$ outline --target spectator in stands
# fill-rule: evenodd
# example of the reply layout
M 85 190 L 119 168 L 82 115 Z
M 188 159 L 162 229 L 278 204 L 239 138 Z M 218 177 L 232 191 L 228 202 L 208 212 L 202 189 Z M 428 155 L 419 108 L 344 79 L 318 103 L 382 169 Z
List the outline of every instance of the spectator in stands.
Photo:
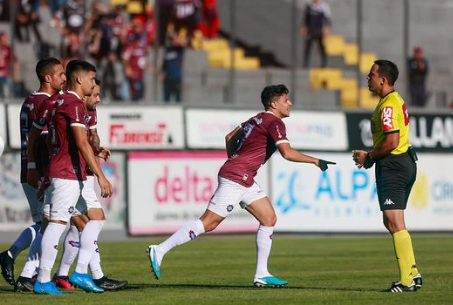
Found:
M 199 2 L 195 0 L 175 0 L 174 5 L 173 22 L 175 27 L 175 31 L 178 32 L 182 29 L 184 29 L 187 31 L 188 39 L 191 40 L 194 32 L 197 27 L 200 20 L 198 13 L 199 9 Z
M 64 40 L 62 50 L 63 51 L 62 58 L 67 58 L 72 56 L 73 54 L 63 53 L 70 49 L 74 53 L 78 53 L 75 49 L 74 43 L 78 47 L 82 47 L 81 39 L 80 37 L 82 32 L 84 28 L 85 16 L 85 10 L 84 5 L 82 0 L 68 0 L 66 4 L 57 12 L 56 17 L 56 22 L 57 28 L 65 39 Z M 82 49 L 79 51 L 82 52 Z
M 216 0 L 203 0 L 202 3 L 203 4 L 202 9 L 202 19 L 199 25 L 199 28 L 203 34 L 203 37 L 210 39 L 218 36 L 219 27 L 220 23 L 218 14 L 217 9 L 217 5 Z
M 147 52 L 146 45 L 143 44 L 142 35 L 138 34 L 134 34 L 130 37 L 131 43 L 126 49 L 123 55 L 123 59 L 126 77 L 129 85 L 130 94 L 133 101 L 137 101 L 143 99 L 145 93 L 144 80 L 144 73 L 148 66 L 149 67 L 147 59 Z
M 308 68 L 311 48 L 313 41 L 317 41 L 320 50 L 321 60 L 321 66 L 326 68 L 327 62 L 327 58 L 323 40 L 326 35 L 330 34 L 331 18 L 331 11 L 329 5 L 321 0 L 312 0 L 306 5 L 301 29 L 301 33 L 305 38 L 304 59 L 303 64 L 304 68 Z
M 26 0 L 24 1 L 17 1 L 17 12 L 15 20 L 15 35 L 18 40 L 22 42 L 30 42 L 29 26 L 31 28 L 35 36 L 37 42 L 40 44 L 42 40 L 41 35 L 38 28 L 39 18 L 38 12 L 40 0 Z
M 413 55 L 408 61 L 408 72 L 409 88 L 411 99 L 411 103 L 413 106 L 424 107 L 426 103 L 428 95 L 426 91 L 426 80 L 429 72 L 428 68 L 428 64 L 427 60 L 423 56 L 423 51 L 421 47 L 415 47 L 413 50 Z
M 180 33 L 176 33 L 173 29 L 171 23 L 167 32 L 167 40 L 161 74 L 161 78 L 163 78 L 163 85 L 164 101 L 168 103 L 173 95 L 178 103 L 181 101 L 182 84 L 184 51 L 188 43 L 186 31 L 180 31 Z
M 172 19 L 173 14 L 173 10 L 174 0 L 161 0 L 158 2 L 159 6 L 158 10 L 159 14 L 159 19 L 158 17 L 159 23 L 159 42 L 160 46 L 165 44 L 165 40 L 167 36 L 166 33 L 168 26 Z
M 8 92 L 12 82 L 11 75 L 11 62 L 14 58 L 12 54 L 11 49 L 8 43 L 8 35 L 4 32 L 0 32 L 0 97 L 3 98 L 9 96 Z

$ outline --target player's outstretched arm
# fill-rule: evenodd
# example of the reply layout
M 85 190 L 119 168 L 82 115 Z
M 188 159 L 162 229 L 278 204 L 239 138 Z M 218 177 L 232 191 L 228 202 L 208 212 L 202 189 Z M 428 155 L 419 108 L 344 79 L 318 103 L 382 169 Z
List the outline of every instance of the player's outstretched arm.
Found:
M 88 141 L 86 134 L 85 127 L 73 126 L 72 131 L 74 135 L 75 141 L 77 147 L 81 153 L 87 164 L 93 172 L 98 178 L 98 182 L 101 189 L 101 196 L 105 198 L 112 196 L 112 187 L 110 183 L 106 178 L 101 168 L 99 163 L 94 155 L 92 148 Z
M 291 147 L 289 143 L 280 143 L 277 147 L 281 154 L 283 158 L 284 158 L 289 161 L 296 162 L 305 163 L 309 163 L 313 164 L 317 166 L 323 171 L 327 170 L 329 164 L 333 165 L 336 164 L 335 162 L 327 161 L 320 159 L 315 158 L 302 153 L 295 149 Z
M 231 132 L 225 136 L 226 148 L 227 153 L 228 157 L 232 157 L 231 156 L 236 150 L 238 142 L 239 139 L 241 134 L 240 129 L 242 129 L 238 126 Z
M 27 159 L 28 157 L 27 166 L 27 183 L 34 188 L 39 189 L 39 183 L 40 175 L 36 168 L 36 162 L 34 152 L 35 154 L 35 147 L 38 139 L 41 134 L 42 130 L 32 126 L 31 131 L 30 129 L 29 136 L 27 146 Z

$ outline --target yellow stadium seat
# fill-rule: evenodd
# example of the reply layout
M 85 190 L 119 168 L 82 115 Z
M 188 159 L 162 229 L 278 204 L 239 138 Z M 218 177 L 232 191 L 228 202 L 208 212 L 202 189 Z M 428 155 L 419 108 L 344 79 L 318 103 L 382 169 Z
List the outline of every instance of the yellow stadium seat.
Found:
M 358 46 L 354 44 L 346 44 L 345 46 L 344 55 L 344 59 L 346 64 L 351 65 L 356 65 L 358 62 Z
M 362 108 L 373 109 L 376 107 L 379 102 L 379 98 L 378 96 L 374 96 L 369 90 L 368 88 L 363 87 L 362 89 L 361 87 L 360 95 L 361 99 L 360 100 L 360 105 Z
M 372 53 L 362 53 L 360 57 L 360 72 L 363 73 L 368 73 L 370 69 L 374 62 L 375 60 L 376 62 L 377 58 L 376 54 Z
M 328 35 L 324 40 L 324 42 L 326 50 L 327 55 L 332 56 L 339 56 L 344 54 L 345 46 L 345 42 L 343 36 L 335 35 Z
M 343 107 L 346 108 L 355 108 L 357 107 L 358 93 L 358 89 L 356 88 L 346 88 L 341 91 L 341 102 Z
M 126 5 L 128 5 L 126 4 L 130 1 L 128 0 L 111 0 L 110 2 L 111 6 Z

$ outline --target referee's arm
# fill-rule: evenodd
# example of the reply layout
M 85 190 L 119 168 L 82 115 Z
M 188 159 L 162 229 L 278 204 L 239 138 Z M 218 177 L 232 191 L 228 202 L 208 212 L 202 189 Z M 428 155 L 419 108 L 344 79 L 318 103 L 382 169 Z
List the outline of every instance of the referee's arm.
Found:
M 395 149 L 398 147 L 400 138 L 399 130 L 394 132 L 386 133 L 386 135 L 384 141 L 379 146 L 375 148 L 371 151 L 369 153 L 372 159 L 375 160 L 379 159 L 389 154 Z

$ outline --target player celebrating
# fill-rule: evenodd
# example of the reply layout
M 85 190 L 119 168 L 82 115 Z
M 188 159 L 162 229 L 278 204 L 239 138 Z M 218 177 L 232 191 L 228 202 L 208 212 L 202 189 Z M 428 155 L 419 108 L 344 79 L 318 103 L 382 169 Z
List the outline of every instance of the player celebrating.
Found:
M 271 156 L 278 149 L 283 157 L 289 161 L 314 164 L 324 171 L 328 169 L 328 164 L 335 164 L 335 163 L 308 156 L 292 148 L 286 136 L 286 127 L 282 120 L 290 115 L 291 102 L 288 98 L 288 89 L 283 85 L 265 87 L 261 94 L 261 100 L 265 110 L 240 125 L 226 136 L 226 150 L 229 158 L 221 168 L 218 175 L 219 184 L 204 214 L 197 220 L 186 224 L 177 231 L 169 238 L 159 245 L 149 245 L 148 252 L 152 271 L 158 280 L 161 276 L 160 267 L 165 254 L 173 248 L 188 242 L 202 234 L 214 230 L 234 209 L 238 203 L 256 218 L 260 224 L 256 237 L 257 253 L 257 266 L 254 281 L 255 286 L 277 287 L 286 285 L 288 281 L 275 277 L 269 273 L 267 264 L 270 253 L 274 228 L 276 221 L 276 214 L 269 199 L 261 188 L 254 180 L 258 170 Z
M 86 178 L 85 163 L 89 166 L 97 177 L 103 197 L 111 196 L 112 190 L 111 185 L 104 175 L 94 155 L 86 134 L 87 115 L 86 106 L 80 97 L 91 95 L 95 85 L 96 70 L 94 66 L 84 61 L 73 61 L 68 64 L 66 73 L 68 85 L 68 92 L 61 95 L 55 104 L 52 113 L 51 127 L 50 131 L 53 149 L 49 167 L 49 175 L 51 182 L 48 192 L 51 207 L 49 224 L 43 236 L 41 245 L 42 251 L 38 279 L 34 286 L 34 292 L 40 294 L 51 294 L 58 295 L 62 294 L 50 280 L 50 275 L 58 250 L 58 242 L 72 214 L 83 187 L 83 182 Z M 80 251 L 76 271 L 71 278 L 73 283 L 88 291 L 103 292 L 102 288 L 97 287 L 87 273 L 88 264 L 95 249 L 98 235 L 104 223 L 102 209 L 90 209 L 87 214 L 90 220 L 87 224 L 80 239 Z
M 83 196 L 80 197 L 76 207 L 76 213 L 71 219 L 71 225 L 66 235 L 64 243 L 64 250 L 58 270 L 53 279 L 57 286 L 67 289 L 74 289 L 69 280 L 69 270 L 79 251 L 80 236 L 89 220 L 87 216 L 83 214 L 90 209 L 101 209 L 103 214 L 104 212 L 95 192 L 95 179 L 92 171 L 87 167 L 87 179 L 83 187 Z M 85 96 L 88 113 L 89 141 L 96 156 L 107 160 L 110 155 L 108 150 L 100 146 L 100 140 L 97 131 L 97 114 L 96 107 L 100 100 L 100 81 L 96 79 L 96 85 L 91 96 Z M 101 261 L 99 249 L 97 245 L 89 263 L 90 270 L 95 284 L 106 291 L 111 291 L 124 288 L 129 283 L 126 281 L 119 281 L 111 279 L 105 276 L 101 267 Z M 104 215 L 103 220 L 106 220 Z
M 45 146 L 45 133 L 32 148 L 33 154 L 37 156 L 36 162 L 27 163 L 28 157 L 27 148 L 30 130 L 33 122 L 37 116 L 38 110 L 45 99 L 60 91 L 66 80 L 63 66 L 59 60 L 54 58 L 47 58 L 39 61 L 36 66 L 36 73 L 40 83 L 39 89 L 28 96 L 23 103 L 20 114 L 21 148 L 21 172 L 20 177 L 23 189 L 30 207 L 32 218 L 35 224 L 25 229 L 18 238 L 8 250 L 0 254 L 0 262 L 3 276 L 10 285 L 15 285 L 14 274 L 14 261 L 21 251 L 29 247 L 35 238 L 41 240 L 40 230 L 42 221 L 41 210 L 41 204 L 37 199 L 37 189 L 27 183 L 27 168 L 35 170 L 39 178 L 44 175 L 43 170 L 48 159 L 47 150 Z M 31 247 L 30 252 L 36 251 Z

